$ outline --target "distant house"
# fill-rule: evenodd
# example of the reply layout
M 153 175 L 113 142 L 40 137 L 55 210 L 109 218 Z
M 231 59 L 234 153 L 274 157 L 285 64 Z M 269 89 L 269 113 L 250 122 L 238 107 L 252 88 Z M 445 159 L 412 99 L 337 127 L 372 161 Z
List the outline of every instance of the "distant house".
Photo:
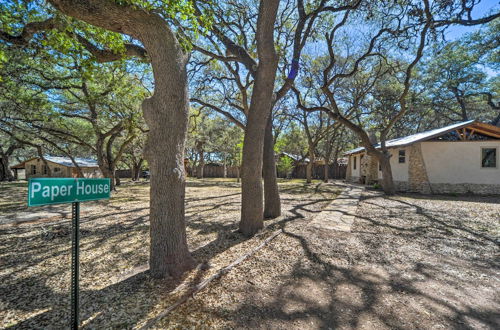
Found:
M 47 162 L 48 168 L 40 157 L 31 158 L 17 165 L 11 166 L 11 168 L 14 172 L 15 179 L 19 178 L 19 172 L 24 169 L 25 179 L 32 177 L 49 177 L 49 167 L 51 173 L 50 177 L 77 177 L 78 173 L 76 167 L 69 157 L 62 157 L 44 156 L 44 158 Z M 102 177 L 102 174 L 96 161 L 91 159 L 75 158 L 75 161 L 82 170 L 84 177 L 93 178 Z
M 427 193 L 464 193 L 487 194 L 500 194 L 500 128 L 495 126 L 472 120 L 408 136 L 387 141 L 386 145 L 391 154 L 390 162 L 394 182 L 398 191 L 405 191 Z M 348 181 L 371 184 L 382 179 L 382 173 L 378 162 L 374 157 L 367 155 L 364 146 L 347 152 L 348 160 L 347 176 Z M 376 148 L 380 149 L 380 144 L 376 144 Z

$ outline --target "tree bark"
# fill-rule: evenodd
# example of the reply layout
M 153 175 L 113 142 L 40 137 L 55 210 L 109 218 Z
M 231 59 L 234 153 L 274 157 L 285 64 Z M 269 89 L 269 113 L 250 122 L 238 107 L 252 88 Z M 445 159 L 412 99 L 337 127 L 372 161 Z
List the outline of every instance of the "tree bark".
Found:
M 14 177 L 10 168 L 10 157 L 16 149 L 20 149 L 22 145 L 15 143 L 13 144 L 12 144 L 4 151 L 0 145 L 0 181 L 12 181 L 17 178 L 17 171 L 16 174 L 16 178 Z
M 142 165 L 144 160 L 142 158 L 137 162 L 133 161 L 133 165 L 131 169 L 132 173 L 131 172 L 132 180 L 134 181 L 138 181 L 140 177 L 142 170 Z
M 386 195 L 391 195 L 395 194 L 395 188 L 393 180 L 392 171 L 390 163 L 390 153 L 387 151 L 383 152 L 378 152 L 377 158 L 380 164 L 382 172 L 382 188 Z
M 259 7 L 256 36 L 259 61 L 245 131 L 242 160 L 242 200 L 241 217 L 239 228 L 244 235 L 251 236 L 263 227 L 263 202 L 262 169 L 265 129 L 272 105 L 272 101 L 278 58 L 274 46 L 274 28 L 279 0 L 261 0 Z
M 325 159 L 324 170 L 324 175 L 323 182 L 328 183 L 329 177 L 329 168 L 328 159 Z
M 227 178 L 227 168 L 226 159 L 226 155 L 224 152 L 223 165 L 223 178 Z
M 145 119 L 150 129 L 145 150 L 145 154 L 150 166 L 151 175 L 150 206 L 150 234 L 151 238 L 150 261 L 150 271 L 152 276 L 159 278 L 169 275 L 178 277 L 187 270 L 195 267 L 195 262 L 189 252 L 187 244 L 185 217 L 185 182 L 184 153 L 189 109 L 186 66 L 188 57 L 184 54 L 180 45 L 172 32 L 163 20 L 159 20 L 154 24 L 148 19 L 148 28 L 144 31 L 142 40 L 151 58 L 155 82 L 155 88 L 154 95 L 143 102 L 143 110 Z
M 277 181 L 277 174 L 274 150 L 274 141 L 272 127 L 272 115 L 270 115 L 266 126 L 264 140 L 263 168 L 264 190 L 264 218 L 269 219 L 278 218 L 281 214 L 281 206 L 278 186 Z
M 309 155 L 309 161 L 306 167 L 306 182 L 308 183 L 312 183 L 312 172 L 314 164 L 315 159 L 314 152 L 311 151 L 311 147 L 310 146 Z
M 154 76 L 155 88 L 153 96 L 145 100 L 142 106 L 145 120 L 149 127 L 148 137 L 145 149 L 145 156 L 149 163 L 151 172 L 150 207 L 150 273 L 152 277 L 161 278 L 168 276 L 177 277 L 194 266 L 194 261 L 188 250 L 185 226 L 184 201 L 185 195 L 184 149 L 188 119 L 188 97 L 186 68 L 187 58 L 174 34 L 163 18 L 156 14 L 145 10 L 107 0 L 48 0 L 60 11 L 68 15 L 86 22 L 115 32 L 128 34 L 142 42 L 151 61 Z
M 197 169 L 197 179 L 202 179 L 204 176 L 204 164 L 205 166 L 204 157 L 204 152 L 203 150 L 199 150 L 198 152 L 199 156 L 199 163 Z
M 6 153 L 2 153 L 0 161 L 0 181 L 13 181 L 14 177 L 9 167 L 9 157 Z

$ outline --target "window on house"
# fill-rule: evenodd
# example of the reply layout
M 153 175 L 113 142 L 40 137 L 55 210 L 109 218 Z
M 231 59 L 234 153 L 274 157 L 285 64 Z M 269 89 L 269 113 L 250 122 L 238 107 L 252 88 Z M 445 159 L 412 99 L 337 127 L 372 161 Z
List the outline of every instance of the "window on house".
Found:
M 55 174 L 57 172 L 60 172 L 61 169 L 59 167 L 55 167 L 54 170 Z
M 357 160 L 357 156 L 354 156 L 353 159 L 353 169 L 355 170 L 357 166 L 356 161 Z
M 406 157 L 404 148 L 403 150 L 399 150 L 399 163 L 405 163 L 405 159 Z
M 31 165 L 31 174 L 36 174 L 36 165 Z
M 496 168 L 497 166 L 497 148 L 482 148 L 481 151 L 481 167 L 486 168 Z
M 382 171 L 381 163 L 379 161 L 378 166 L 379 164 L 378 168 L 379 166 L 379 171 Z
M 42 166 L 42 171 L 44 175 L 47 175 L 48 173 L 48 167 L 45 165 Z

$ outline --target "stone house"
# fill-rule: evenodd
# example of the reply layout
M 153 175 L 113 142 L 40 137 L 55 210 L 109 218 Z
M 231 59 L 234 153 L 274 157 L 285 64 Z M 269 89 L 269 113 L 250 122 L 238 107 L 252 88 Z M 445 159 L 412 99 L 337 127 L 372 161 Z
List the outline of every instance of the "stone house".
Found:
M 500 194 L 500 127 L 495 126 L 471 120 L 408 136 L 387 141 L 386 145 L 391 154 L 390 162 L 396 190 L 401 191 L 427 193 L 451 193 Z M 373 184 L 382 179 L 382 173 L 376 158 L 367 154 L 364 147 L 360 147 L 347 152 L 348 164 L 346 177 L 347 181 Z M 376 144 L 375 148 L 380 148 L 380 144 Z
M 50 177 L 77 177 L 77 170 L 70 158 L 65 157 L 43 156 L 47 163 L 51 173 Z M 25 179 L 29 179 L 31 177 L 49 177 L 49 172 L 45 164 L 40 157 L 35 157 L 13 166 L 10 167 L 14 172 L 14 177 L 18 178 L 18 172 L 23 169 L 25 174 Z M 75 158 L 75 161 L 82 170 L 84 177 L 89 178 L 99 178 L 103 176 L 96 161 L 91 159 Z

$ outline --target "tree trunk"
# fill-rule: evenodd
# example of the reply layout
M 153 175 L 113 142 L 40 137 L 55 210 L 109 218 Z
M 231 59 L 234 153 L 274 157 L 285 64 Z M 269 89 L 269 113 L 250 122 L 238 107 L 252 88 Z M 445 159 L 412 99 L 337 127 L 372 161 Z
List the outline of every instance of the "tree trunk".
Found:
M 278 218 L 281 214 L 281 207 L 279 191 L 277 181 L 277 173 L 275 161 L 274 146 L 274 141 L 272 129 L 272 113 L 267 122 L 264 140 L 263 168 L 264 188 L 264 218 L 269 219 Z
M 223 178 L 227 178 L 227 167 L 226 160 L 226 156 L 224 153 L 223 166 Z
M 120 186 L 121 184 L 121 180 L 119 176 L 115 173 L 114 176 L 115 180 L 115 184 L 116 186 Z
M 197 179 L 202 179 L 204 176 L 204 164 L 205 166 L 204 159 L 204 151 L 202 150 L 200 150 L 198 151 L 199 155 L 199 163 L 197 169 Z
M 14 177 L 9 167 L 9 155 L 5 154 L 2 154 L 2 156 L 0 160 L 0 181 L 13 181 Z
M 323 181 L 326 183 L 328 183 L 329 177 L 329 168 L 328 159 L 325 159 L 324 170 L 324 176 Z
M 155 86 L 153 96 L 145 100 L 142 105 L 144 117 L 149 129 L 148 137 L 145 148 L 145 155 L 151 170 L 150 209 L 150 273 L 152 277 L 161 278 L 171 275 L 177 277 L 194 266 L 194 261 L 188 250 L 186 234 L 184 209 L 185 191 L 184 150 L 188 118 L 188 98 L 186 64 L 188 58 L 172 31 L 163 18 L 154 13 L 125 4 L 118 4 L 113 1 L 93 0 L 80 1 L 74 0 L 48 0 L 54 7 L 66 14 L 89 23 L 115 32 L 128 34 L 142 42 L 146 50 L 152 66 Z
M 310 151 L 309 152 L 309 161 L 306 167 L 306 182 L 308 183 L 312 183 L 312 172 L 314 161 L 314 153 Z
M 169 275 L 178 277 L 187 270 L 195 266 L 195 262 L 189 252 L 187 244 L 185 216 L 185 182 L 184 153 L 189 109 L 186 67 L 188 56 L 184 54 L 182 48 L 171 31 L 163 20 L 156 22 L 156 27 L 148 20 L 148 29 L 143 32 L 143 42 L 152 61 L 155 85 L 154 95 L 143 102 L 144 117 L 150 129 L 146 144 L 146 155 L 151 170 L 150 209 L 150 234 L 151 238 L 150 259 L 150 272 L 153 277 L 160 278 Z
M 262 176 L 262 167 L 265 129 L 271 109 L 278 58 L 274 46 L 274 26 L 279 0 L 261 0 L 259 7 L 259 13 L 257 23 L 257 48 L 259 60 L 246 126 L 244 140 L 242 158 L 242 200 L 241 217 L 239 228 L 244 235 L 251 236 L 263 227 L 263 199 Z
M 382 187 L 386 195 L 391 195 L 395 194 L 395 188 L 392 175 L 392 171 L 390 163 L 390 153 L 386 151 L 387 152 L 383 152 L 377 157 L 381 167 L 382 173 Z
M 115 179 L 114 170 L 110 169 L 107 164 L 103 164 L 101 167 L 101 163 L 102 162 L 98 161 L 100 170 L 101 170 L 104 179 L 105 178 L 109 178 L 110 180 L 110 187 L 111 191 L 114 191 L 115 189 Z
M 132 169 L 132 180 L 134 181 L 138 181 L 140 178 L 142 170 L 142 165 L 144 160 L 141 158 L 138 162 L 134 162 L 131 171 Z

